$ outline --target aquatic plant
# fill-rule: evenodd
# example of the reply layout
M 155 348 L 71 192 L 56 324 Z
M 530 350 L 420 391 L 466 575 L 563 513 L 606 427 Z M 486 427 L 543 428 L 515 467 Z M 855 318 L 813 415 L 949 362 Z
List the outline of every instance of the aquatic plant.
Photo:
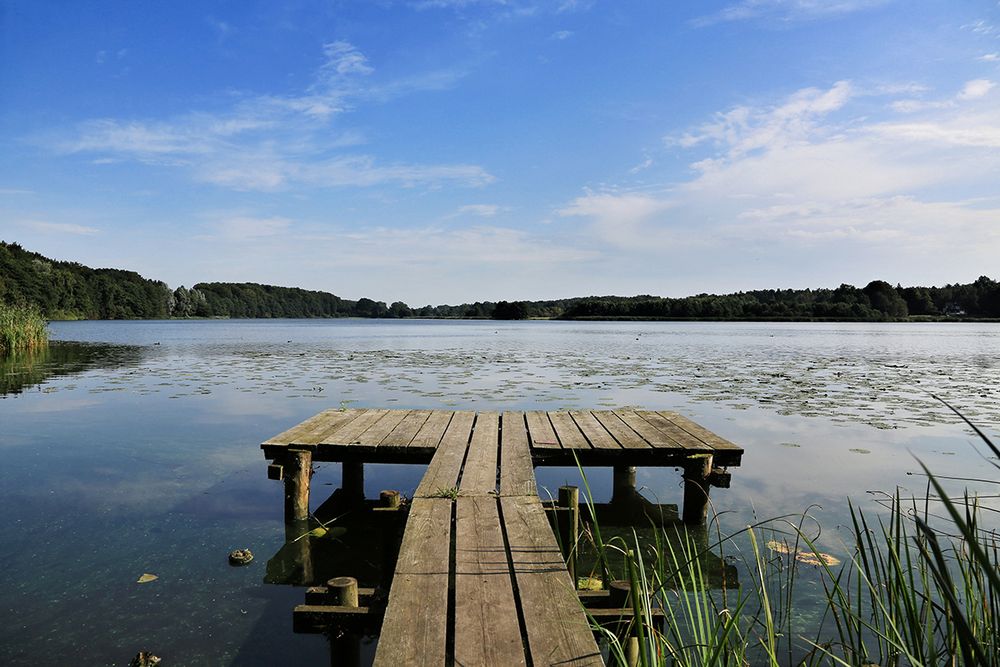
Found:
M 634 530 L 630 539 L 602 540 L 585 477 L 585 502 L 591 510 L 591 526 L 585 531 L 603 576 L 627 581 L 632 617 L 612 627 L 593 626 L 605 641 L 611 662 L 624 665 L 894 665 L 969 665 L 1000 666 L 1000 536 L 981 525 L 981 510 L 975 496 L 949 497 L 939 479 L 924 465 L 929 482 L 924 498 L 903 499 L 898 492 L 888 502 L 886 515 L 874 517 L 850 503 L 852 554 L 842 562 L 817 550 L 815 536 L 806 531 L 808 511 L 794 521 L 781 516 L 723 536 L 714 522 L 717 537 L 711 544 L 694 530 L 676 524 L 655 527 L 652 540 L 641 540 Z M 819 616 L 796 608 L 795 588 L 806 580 L 813 586 L 818 576 L 823 594 Z M 740 564 L 740 582 L 729 581 L 710 570 L 707 554 L 726 550 L 725 558 Z M 998 460 L 1000 451 L 976 425 L 966 420 Z M 946 512 L 939 516 L 930 509 L 940 504 Z
M 29 305 L 11 304 L 0 302 L 0 355 L 5 355 L 17 352 L 34 350 L 46 345 L 48 340 L 48 334 L 45 321 L 37 307 Z

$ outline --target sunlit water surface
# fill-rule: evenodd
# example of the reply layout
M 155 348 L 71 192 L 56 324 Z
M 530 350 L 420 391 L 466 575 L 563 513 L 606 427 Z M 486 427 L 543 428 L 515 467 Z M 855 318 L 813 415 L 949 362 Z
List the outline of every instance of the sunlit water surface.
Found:
M 125 665 L 139 649 L 149 649 L 175 665 L 325 664 L 329 649 L 325 638 L 291 633 L 291 608 L 302 601 L 302 588 L 264 584 L 263 562 L 283 545 L 281 484 L 267 480 L 259 442 L 329 406 L 488 409 L 573 409 L 633 406 L 680 411 L 746 449 L 742 467 L 733 469 L 732 488 L 713 492 L 714 507 L 729 530 L 758 518 L 809 511 L 822 526 L 819 546 L 843 558 L 847 497 L 874 511 L 886 491 L 923 492 L 917 458 L 943 476 L 974 477 L 987 470 L 972 433 L 932 395 L 946 399 L 996 437 L 1000 418 L 1000 324 L 849 324 L 625 323 L 250 320 L 246 321 L 53 322 L 49 353 L 0 362 L 0 558 L 0 665 L 42 664 L 67 655 L 75 665 Z M 418 466 L 377 466 L 365 476 L 369 496 L 388 487 L 411 493 L 422 474 Z M 672 469 L 639 469 L 639 482 L 648 498 L 677 503 L 680 476 Z M 548 489 L 577 479 L 575 470 L 539 468 L 539 482 Z M 231 548 L 250 546 L 260 562 L 232 569 L 225 559 Z M 587 470 L 597 501 L 610 496 L 610 471 Z M 338 465 L 322 465 L 314 485 L 337 485 Z M 136 583 L 143 573 L 158 575 L 154 583 Z

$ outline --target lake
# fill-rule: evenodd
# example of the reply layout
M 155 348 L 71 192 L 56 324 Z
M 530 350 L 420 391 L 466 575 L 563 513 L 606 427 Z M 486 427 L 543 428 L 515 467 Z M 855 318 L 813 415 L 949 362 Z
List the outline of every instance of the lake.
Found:
M 302 602 L 302 588 L 264 583 L 264 564 L 283 544 L 281 484 L 267 480 L 259 442 L 328 407 L 491 409 L 573 409 L 635 406 L 679 411 L 747 450 L 729 488 L 714 491 L 713 502 L 724 528 L 738 528 L 758 518 L 808 511 L 823 528 L 818 544 L 843 558 L 848 497 L 870 511 L 898 487 L 920 494 L 925 489 L 917 458 L 945 477 L 984 475 L 984 463 L 970 430 L 932 395 L 941 396 L 997 438 L 1000 421 L 1000 324 L 675 323 L 310 320 L 215 321 L 53 322 L 51 350 L 33 357 L 0 361 L 0 501 L 5 509 L 0 524 L 0 665 L 24 665 L 68 661 L 89 665 L 125 665 L 139 649 L 151 650 L 173 665 L 323 664 L 330 660 L 325 638 L 291 633 L 291 609 Z M 370 466 L 365 475 L 368 496 L 390 487 L 411 494 L 423 471 L 417 466 Z M 680 477 L 674 470 L 638 469 L 638 483 L 647 497 L 671 504 L 680 500 Z M 576 470 L 538 468 L 539 484 L 550 489 L 579 480 Z M 313 481 L 314 501 L 339 482 L 338 465 L 324 464 Z M 611 470 L 587 470 L 596 501 L 610 497 Z M 244 569 L 227 565 L 229 550 L 250 547 L 259 559 Z M 136 583 L 144 573 L 157 575 L 156 582 Z

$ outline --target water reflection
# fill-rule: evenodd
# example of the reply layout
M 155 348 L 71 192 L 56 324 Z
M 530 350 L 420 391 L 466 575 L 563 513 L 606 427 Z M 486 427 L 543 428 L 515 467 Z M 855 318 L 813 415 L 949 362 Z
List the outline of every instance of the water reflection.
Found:
M 113 369 L 134 368 L 140 365 L 146 356 L 143 347 L 127 345 L 110 345 L 95 343 L 53 342 L 44 348 L 0 357 L 0 397 L 20 393 L 46 382 L 51 379 L 69 376 L 94 369 Z

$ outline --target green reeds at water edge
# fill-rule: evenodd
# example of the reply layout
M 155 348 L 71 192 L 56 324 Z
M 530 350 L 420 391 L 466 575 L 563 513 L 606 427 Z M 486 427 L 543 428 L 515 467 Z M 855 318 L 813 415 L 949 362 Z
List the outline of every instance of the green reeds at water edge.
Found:
M 646 531 L 605 541 L 596 522 L 584 532 L 594 553 L 595 573 L 606 579 L 625 579 L 631 590 L 628 605 L 633 617 L 613 628 L 594 626 L 605 640 L 611 664 L 653 666 L 761 665 L 906 666 L 954 665 L 1000 667 L 1000 534 L 981 525 L 984 510 L 972 496 L 949 497 L 938 479 L 925 467 L 929 481 L 925 499 L 904 499 L 897 494 L 886 502 L 887 513 L 871 514 L 851 505 L 850 556 L 842 562 L 818 551 L 808 515 L 762 521 L 732 534 L 705 539 L 705 528 L 689 529 L 679 524 L 656 526 L 651 539 Z M 739 566 L 739 582 L 722 580 L 711 569 L 735 561 Z M 997 459 L 1000 451 L 987 436 L 970 424 Z M 588 507 L 595 507 L 584 479 Z
M 0 302 L 0 355 L 5 355 L 17 352 L 34 350 L 46 346 L 48 341 L 48 333 L 45 320 L 37 308 L 29 305 L 13 305 Z

